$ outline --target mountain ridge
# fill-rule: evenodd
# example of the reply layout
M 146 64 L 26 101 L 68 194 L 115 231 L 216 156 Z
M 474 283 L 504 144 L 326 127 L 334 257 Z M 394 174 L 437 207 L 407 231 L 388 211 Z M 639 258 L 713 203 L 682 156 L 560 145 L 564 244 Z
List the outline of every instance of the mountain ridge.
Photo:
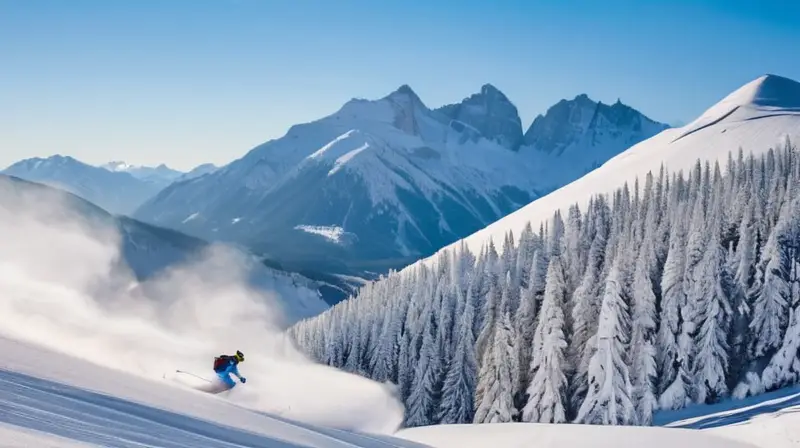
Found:
M 333 113 L 310 122 L 293 125 L 285 135 L 252 148 L 241 157 L 202 178 L 170 185 L 139 207 L 133 216 L 147 222 L 176 229 L 205 238 L 235 241 L 258 249 L 271 259 L 297 270 L 332 269 L 343 274 L 383 271 L 410 263 L 500 218 L 590 169 L 635 142 L 665 129 L 667 125 L 625 129 L 614 127 L 625 120 L 606 119 L 602 129 L 615 131 L 585 137 L 581 131 L 559 141 L 572 141 L 570 148 L 585 153 L 577 164 L 543 148 L 518 146 L 524 136 L 516 107 L 501 91 L 488 83 L 460 103 L 430 109 L 409 85 L 405 84 L 375 100 L 352 98 Z M 325 237 L 333 234 L 348 236 L 343 239 Z

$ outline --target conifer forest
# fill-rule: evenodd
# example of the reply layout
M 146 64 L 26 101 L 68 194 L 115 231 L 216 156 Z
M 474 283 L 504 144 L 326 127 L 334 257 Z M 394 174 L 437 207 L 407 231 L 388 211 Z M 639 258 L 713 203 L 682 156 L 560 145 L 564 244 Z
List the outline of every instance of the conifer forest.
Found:
M 443 423 L 539 422 L 620 425 L 649 425 L 658 409 L 677 410 L 693 403 L 711 403 L 727 398 L 743 398 L 798 382 L 800 367 L 800 154 L 790 141 L 758 156 L 731 151 L 725 164 L 698 160 L 689 172 L 670 172 L 666 166 L 607 195 L 594 195 L 583 210 L 576 205 L 496 241 L 488 241 L 477 254 L 469 251 L 464 243 L 439 253 L 432 262 L 415 264 L 364 286 L 357 294 L 320 315 L 298 323 L 289 330 L 294 342 L 315 361 L 383 382 L 393 382 L 405 406 L 405 425 L 410 427 Z

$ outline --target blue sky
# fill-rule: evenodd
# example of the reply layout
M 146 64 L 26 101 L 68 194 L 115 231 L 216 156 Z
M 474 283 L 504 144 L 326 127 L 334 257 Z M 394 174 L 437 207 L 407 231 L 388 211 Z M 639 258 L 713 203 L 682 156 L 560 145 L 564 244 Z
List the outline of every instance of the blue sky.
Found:
M 0 167 L 26 157 L 68 154 L 92 164 L 121 159 L 138 164 L 164 163 L 183 170 L 204 162 L 228 163 L 261 142 L 282 136 L 292 124 L 314 120 L 335 111 L 351 97 L 378 98 L 408 83 L 430 108 L 459 101 L 489 82 L 501 89 L 518 107 L 524 126 L 558 100 L 582 93 L 607 103 L 620 99 L 661 122 L 687 122 L 734 89 L 766 72 L 800 80 L 800 3 L 789 1 L 537 1 L 495 0 L 491 1 L 233 0 L 0 0 Z

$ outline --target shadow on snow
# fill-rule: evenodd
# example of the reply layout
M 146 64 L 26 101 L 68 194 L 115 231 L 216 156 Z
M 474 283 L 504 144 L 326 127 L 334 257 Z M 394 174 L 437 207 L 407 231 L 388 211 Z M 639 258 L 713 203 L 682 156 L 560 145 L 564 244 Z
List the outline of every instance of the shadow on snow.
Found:
M 800 386 L 793 386 L 739 400 L 729 399 L 712 405 L 693 405 L 677 411 L 660 411 L 654 415 L 653 425 L 692 429 L 703 429 L 742 424 L 756 417 L 768 414 L 774 416 L 796 412 L 800 412 Z

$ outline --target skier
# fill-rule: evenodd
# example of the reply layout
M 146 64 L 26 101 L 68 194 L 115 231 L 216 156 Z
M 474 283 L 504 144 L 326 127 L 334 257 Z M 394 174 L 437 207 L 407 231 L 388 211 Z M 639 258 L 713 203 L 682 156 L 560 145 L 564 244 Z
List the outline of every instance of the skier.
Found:
M 247 379 L 240 374 L 237 367 L 240 362 L 244 362 L 244 356 L 241 351 L 237 350 L 235 354 L 231 356 L 223 354 L 215 358 L 213 368 L 222 383 L 226 386 L 225 390 L 231 390 L 236 384 L 230 376 L 232 374 L 239 378 L 241 383 L 245 383 Z

